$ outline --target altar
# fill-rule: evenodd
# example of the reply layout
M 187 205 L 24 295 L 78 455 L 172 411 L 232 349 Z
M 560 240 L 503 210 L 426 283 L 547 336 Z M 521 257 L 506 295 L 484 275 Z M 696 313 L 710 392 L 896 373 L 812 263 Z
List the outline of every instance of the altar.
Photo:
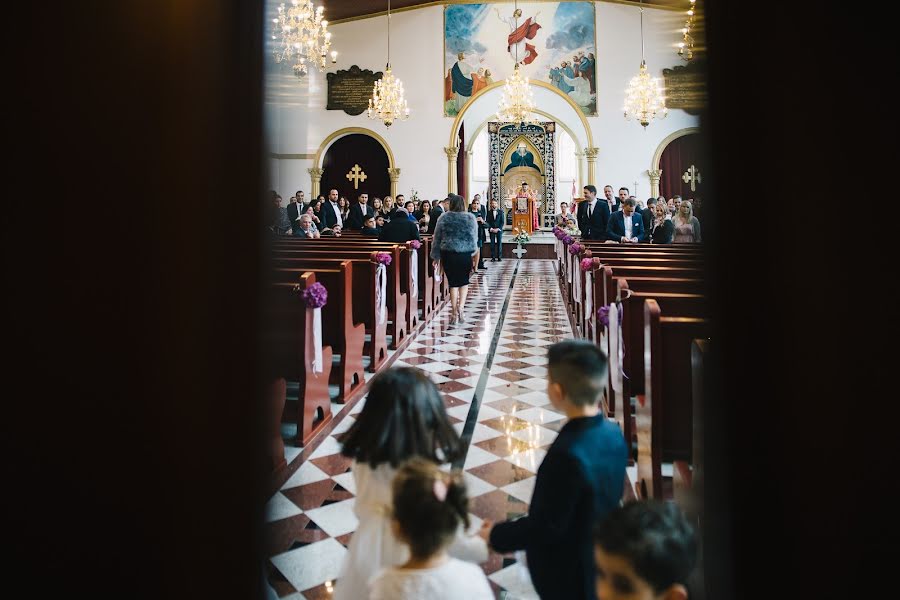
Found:
M 534 198 L 520 194 L 512 198 L 512 226 L 514 230 L 525 231 L 531 236 L 534 232 L 534 215 L 536 208 L 536 202 Z

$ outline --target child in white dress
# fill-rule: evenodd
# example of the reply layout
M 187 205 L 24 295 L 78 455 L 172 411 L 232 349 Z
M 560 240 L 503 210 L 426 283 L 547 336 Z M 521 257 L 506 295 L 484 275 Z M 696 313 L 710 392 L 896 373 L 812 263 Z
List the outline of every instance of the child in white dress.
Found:
M 449 475 L 443 472 L 433 463 L 423 459 L 412 459 L 398 471 L 393 484 L 393 514 L 392 527 L 396 538 L 406 543 L 410 549 L 410 557 L 404 564 L 387 568 L 374 577 L 370 584 L 369 600 L 493 600 L 494 596 L 483 572 L 478 566 L 450 557 L 447 551 L 461 526 L 468 525 L 468 500 L 463 482 L 458 475 Z
M 347 432 L 341 453 L 354 459 L 352 470 L 356 487 L 354 510 L 360 524 L 351 539 L 334 591 L 334 600 L 358 600 L 367 598 L 369 580 L 383 568 L 404 564 L 410 558 L 407 544 L 398 541 L 391 528 L 392 504 L 392 483 L 398 468 L 407 460 L 418 457 L 426 459 L 436 465 L 453 461 L 460 453 L 459 437 L 448 418 L 439 390 L 422 370 L 405 367 L 389 369 L 373 377 L 366 402 L 356 421 Z M 472 562 L 485 562 L 488 557 L 487 545 L 482 537 L 467 534 L 461 523 L 448 551 L 452 556 Z M 486 520 L 482 528 L 489 528 L 492 524 Z

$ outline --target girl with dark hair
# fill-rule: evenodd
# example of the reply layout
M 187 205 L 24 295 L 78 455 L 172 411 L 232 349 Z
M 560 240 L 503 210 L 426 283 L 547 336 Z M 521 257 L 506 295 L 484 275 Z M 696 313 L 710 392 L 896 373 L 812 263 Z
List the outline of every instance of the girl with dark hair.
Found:
M 400 469 L 393 483 L 393 529 L 398 539 L 403 541 L 410 549 L 410 557 L 403 565 L 384 569 L 371 583 L 370 600 L 493 600 L 494 596 L 483 571 L 478 567 L 448 556 L 447 550 L 461 526 L 468 526 L 468 500 L 464 483 L 459 475 L 447 475 L 433 463 L 423 459 L 412 459 Z
M 355 513 L 360 523 L 350 542 L 334 592 L 335 600 L 368 598 L 367 582 L 383 568 L 404 564 L 410 557 L 408 547 L 396 538 L 390 526 L 393 502 L 391 485 L 398 468 L 409 459 L 420 458 L 436 465 L 451 462 L 459 458 L 461 449 L 458 435 L 449 420 L 439 390 L 423 371 L 409 367 L 388 369 L 374 377 L 363 409 L 346 434 L 343 444 L 343 455 L 354 459 L 352 470 L 356 487 Z M 467 536 L 461 524 L 448 551 L 452 556 L 473 562 L 484 562 L 488 557 L 486 542 L 477 535 Z

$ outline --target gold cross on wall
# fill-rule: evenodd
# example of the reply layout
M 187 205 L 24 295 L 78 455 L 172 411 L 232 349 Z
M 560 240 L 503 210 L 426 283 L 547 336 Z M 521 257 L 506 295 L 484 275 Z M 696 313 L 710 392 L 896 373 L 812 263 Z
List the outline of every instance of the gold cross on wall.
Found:
M 686 170 L 682 177 L 683 183 L 690 183 L 691 191 L 696 191 L 696 184 L 701 183 L 701 175 L 694 165 L 691 165 L 688 170 Z
M 354 183 L 354 189 L 358 189 L 360 181 L 364 181 L 367 177 L 358 164 L 355 164 L 353 168 L 346 174 L 346 178 Z

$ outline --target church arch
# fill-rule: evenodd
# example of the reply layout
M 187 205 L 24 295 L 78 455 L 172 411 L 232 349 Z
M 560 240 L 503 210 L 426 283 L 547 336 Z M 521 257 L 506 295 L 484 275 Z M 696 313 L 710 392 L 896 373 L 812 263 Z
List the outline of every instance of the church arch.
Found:
M 662 140 L 652 156 L 650 169 L 648 171 L 651 189 L 651 196 L 656 197 L 660 196 L 660 180 L 662 173 L 659 168 L 663 153 L 670 143 L 677 139 L 685 136 L 700 133 L 699 127 L 688 127 L 674 132 Z
M 339 139 L 352 134 L 361 134 L 375 139 L 383 148 L 387 156 L 390 181 L 390 192 L 392 196 L 396 196 L 400 172 L 396 164 L 392 150 L 384 138 L 372 130 L 360 127 L 348 127 L 337 130 L 326 137 L 320 145 L 315 156 L 313 168 L 309 169 L 312 183 L 312 197 L 316 197 L 320 192 L 320 186 L 323 173 L 323 161 L 328 148 Z
M 477 100 L 486 94 L 505 85 L 505 81 L 498 81 L 480 90 L 463 106 L 462 110 L 457 114 L 451 127 L 450 136 L 448 147 L 452 147 L 457 146 L 457 138 L 460 126 L 462 123 L 466 113 L 476 104 Z M 590 126 L 583 112 L 578 105 L 571 100 L 568 96 L 551 84 L 541 81 L 530 80 L 528 85 L 543 88 L 558 96 L 571 106 L 579 118 L 584 130 L 584 136 L 587 141 L 588 147 L 594 147 L 593 137 Z M 579 136 L 573 136 L 573 139 L 578 139 Z
M 315 156 L 314 164 L 316 168 L 321 168 L 324 156 L 329 146 L 340 138 L 352 134 L 362 134 L 373 138 L 379 142 L 387 154 L 390 168 L 396 168 L 393 152 L 385 139 L 374 131 L 360 127 L 348 127 L 336 131 L 331 134 L 321 143 Z

